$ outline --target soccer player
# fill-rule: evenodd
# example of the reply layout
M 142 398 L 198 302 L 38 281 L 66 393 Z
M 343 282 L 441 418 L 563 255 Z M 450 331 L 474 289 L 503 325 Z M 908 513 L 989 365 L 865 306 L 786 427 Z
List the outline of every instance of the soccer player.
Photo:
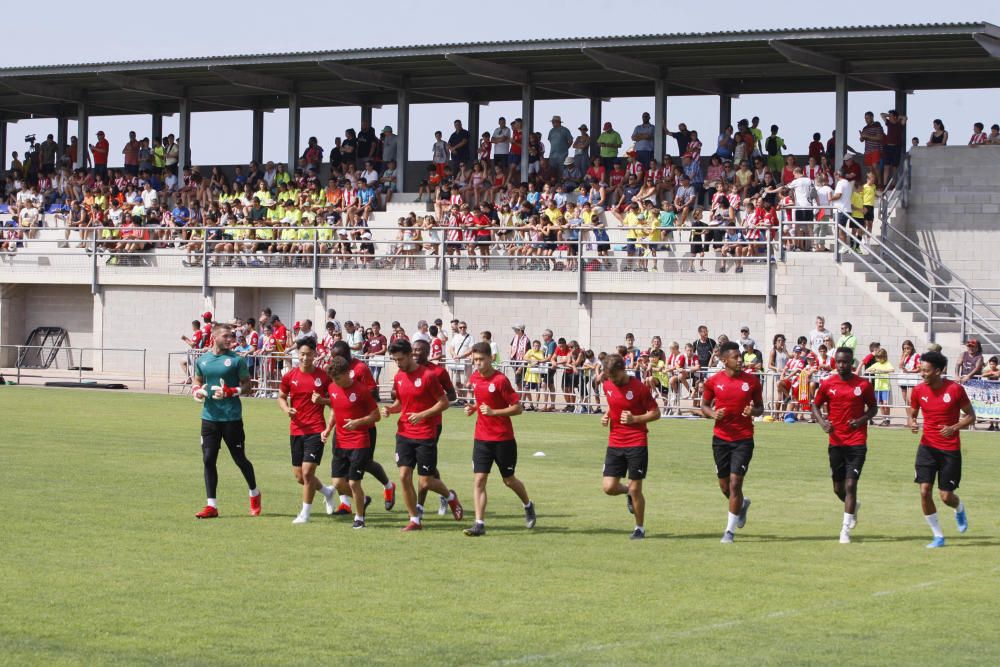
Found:
M 350 489 L 355 509 L 353 529 L 365 529 L 365 510 L 369 499 L 365 495 L 361 482 L 374 447 L 370 432 L 382 416 L 368 386 L 352 375 L 350 363 L 339 355 L 332 360 L 329 373 L 333 380 L 328 389 L 332 412 L 330 420 L 322 435 L 323 442 L 334 429 L 337 434 L 332 466 L 334 482 L 338 489 L 345 489 L 345 485 Z
M 626 371 L 624 358 L 618 354 L 610 354 L 604 360 L 605 373 L 607 377 L 602 386 L 608 405 L 608 410 L 601 418 L 601 426 L 610 427 L 603 474 L 603 492 L 610 496 L 627 495 L 627 510 L 635 516 L 635 527 L 629 539 L 643 539 L 645 535 L 644 517 L 645 499 L 642 490 L 643 481 L 647 475 L 648 457 L 648 428 L 646 424 L 660 418 L 660 412 L 656 402 L 645 384 Z M 629 482 L 628 487 L 621 483 L 621 479 L 627 475 Z
M 379 388 L 368 366 L 361 360 L 353 357 L 348 343 L 344 341 L 336 341 L 331 348 L 331 354 L 333 358 L 339 357 L 348 362 L 349 366 L 348 374 L 352 380 L 356 380 L 367 389 L 376 403 L 379 401 Z M 376 427 L 372 424 L 368 431 L 370 439 L 370 454 L 365 470 L 378 480 L 383 485 L 384 506 L 387 512 L 394 507 L 395 502 L 396 484 L 390 481 L 385 470 L 374 458 L 377 436 Z M 350 497 L 342 494 L 341 502 L 334 514 L 347 514 L 351 512 Z M 336 438 L 333 445 L 336 446 Z
M 410 343 L 405 340 L 397 340 L 389 346 L 389 353 L 398 368 L 394 381 L 395 399 L 391 405 L 382 408 L 383 418 L 399 412 L 396 441 L 396 459 L 410 520 L 402 530 L 408 532 L 422 529 L 422 517 L 418 513 L 416 505 L 417 498 L 412 479 L 414 468 L 418 468 L 419 486 L 447 496 L 455 520 L 462 520 L 463 509 L 454 490 L 449 490 L 441 480 L 433 477 L 433 472 L 437 467 L 437 427 L 441 420 L 441 414 L 448 408 L 449 403 L 443 389 L 431 370 L 416 363 Z
M 928 548 L 945 547 L 944 537 L 937 515 L 932 493 L 933 485 L 936 477 L 941 501 L 954 509 L 958 531 L 963 533 L 969 528 L 965 508 L 955 491 L 960 484 L 962 462 L 959 431 L 976 422 L 975 412 L 964 388 L 957 383 L 942 377 L 947 367 L 947 358 L 939 352 L 927 352 L 922 355 L 920 365 L 923 382 L 915 387 L 911 393 L 910 405 L 907 409 L 908 424 L 913 434 L 918 432 L 917 416 L 923 411 L 923 432 L 917 452 L 915 466 L 915 482 L 920 485 L 921 503 L 925 518 L 930 526 L 934 537 Z
M 325 429 L 324 406 L 329 404 L 328 386 L 330 382 L 327 373 L 315 366 L 316 351 L 314 338 L 305 338 L 298 341 L 299 366 L 286 373 L 281 380 L 277 400 L 279 408 L 290 418 L 290 444 L 293 474 L 298 483 L 303 486 L 303 506 L 292 524 L 303 524 L 309 521 L 312 503 L 317 490 L 324 496 L 327 514 L 333 514 L 335 507 L 333 500 L 334 487 L 324 486 L 317 478 L 315 472 L 322 459 L 325 443 L 321 435 Z
M 846 544 L 851 542 L 850 532 L 856 525 L 860 504 L 857 500 L 858 481 L 867 455 L 867 424 L 877 414 L 878 406 L 871 383 L 855 374 L 853 349 L 849 347 L 839 347 L 835 354 L 836 373 L 821 382 L 814 398 L 812 413 L 815 420 L 829 436 L 828 453 L 834 492 L 844 504 L 844 514 L 839 543 Z M 827 415 L 822 414 L 824 404 L 827 408 Z
M 474 403 L 465 406 L 464 410 L 467 417 L 477 413 L 473 452 L 475 515 L 474 525 L 464 530 L 465 535 L 474 537 L 485 535 L 485 511 L 487 503 L 487 480 L 495 462 L 505 485 L 517 495 L 524 507 L 526 527 L 530 529 L 536 525 L 536 512 L 523 483 L 515 476 L 517 460 L 517 446 L 510 417 L 523 413 L 520 398 L 505 375 L 497 371 L 492 365 L 493 354 L 489 343 L 479 342 L 472 346 L 472 356 L 474 371 L 469 380 Z
M 726 529 L 721 541 L 724 545 L 733 543 L 735 530 L 744 527 L 751 500 L 743 496 L 743 482 L 753 455 L 754 446 L 753 433 L 753 417 L 763 414 L 762 389 L 758 376 L 742 371 L 742 358 L 738 343 L 731 341 L 720 346 L 720 360 L 725 368 L 706 380 L 701 408 L 703 416 L 715 421 L 712 444 L 720 490 L 729 500 L 729 509 Z
M 245 436 L 240 395 L 251 390 L 251 379 L 246 360 L 231 350 L 236 338 L 232 327 L 226 324 L 215 324 L 212 329 L 212 349 L 197 359 L 192 395 L 196 401 L 203 402 L 201 430 L 201 440 L 207 501 L 206 506 L 195 515 L 199 520 L 218 517 L 216 495 L 218 476 L 216 463 L 223 440 L 246 481 L 250 497 L 250 514 L 257 517 L 261 512 L 261 495 L 256 483 L 254 468 L 245 453 Z
M 436 378 L 444 390 L 449 402 L 453 404 L 457 399 L 457 393 L 449 373 L 443 364 L 433 363 L 430 359 L 432 345 L 422 340 L 412 342 L 414 358 L 418 365 L 425 366 L 434 373 Z M 426 498 L 428 490 L 422 487 L 418 492 L 417 506 L 418 514 L 423 515 Z M 443 516 L 449 511 L 449 507 L 446 495 L 441 495 L 438 514 Z M 439 442 L 443 426 L 439 423 L 437 427 L 437 433 L 435 439 L 435 446 Z M 432 473 L 436 479 L 440 479 L 440 472 L 436 468 Z

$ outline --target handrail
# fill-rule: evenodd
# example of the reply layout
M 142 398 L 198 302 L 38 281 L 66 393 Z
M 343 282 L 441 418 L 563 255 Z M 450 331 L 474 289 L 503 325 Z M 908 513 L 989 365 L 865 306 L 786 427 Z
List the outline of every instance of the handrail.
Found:
M 901 204 L 904 209 L 908 208 L 908 199 L 910 184 L 911 169 L 909 153 L 905 153 L 902 157 L 894 175 L 886 185 L 884 191 L 890 194 L 884 194 L 879 203 L 879 215 L 883 237 L 888 224 L 889 218 L 895 210 L 897 204 Z

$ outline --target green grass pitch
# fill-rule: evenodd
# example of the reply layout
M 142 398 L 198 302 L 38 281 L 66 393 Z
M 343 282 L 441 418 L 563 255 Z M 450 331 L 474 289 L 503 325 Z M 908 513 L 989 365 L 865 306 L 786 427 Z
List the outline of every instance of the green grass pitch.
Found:
M 0 664 L 289 664 L 423 665 L 544 664 L 996 664 L 1000 655 L 997 594 L 1000 590 L 1000 491 L 993 481 L 1000 466 L 1000 441 L 989 434 L 964 434 L 965 468 L 960 493 L 969 510 L 970 532 L 957 535 L 952 511 L 939 505 L 949 547 L 927 551 L 930 532 L 921 515 L 912 473 L 915 436 L 903 430 L 874 430 L 860 492 L 863 505 L 853 545 L 838 544 L 842 508 L 829 488 L 824 435 L 813 425 L 758 424 L 756 453 L 744 489 L 753 502 L 748 524 L 731 547 L 719 545 L 727 510 L 716 484 L 707 421 L 663 420 L 652 426 L 646 541 L 627 540 L 632 524 L 623 499 L 603 496 L 600 486 L 606 436 L 597 417 L 530 414 L 515 419 L 521 456 L 518 470 L 538 508 L 539 526 L 527 532 L 516 497 L 492 478 L 486 538 L 469 539 L 459 530 L 472 522 L 471 420 L 454 408 L 446 414 L 439 465 L 445 482 L 458 491 L 469 513 L 463 523 L 431 514 L 422 533 L 400 534 L 406 511 L 383 512 L 376 482 L 367 531 L 351 531 L 349 517 L 326 517 L 319 502 L 312 524 L 292 526 L 301 499 L 289 467 L 286 419 L 271 401 L 245 401 L 248 448 L 264 497 L 264 516 L 249 518 L 243 480 L 225 452 L 220 456 L 220 520 L 198 521 L 192 516 L 204 503 L 198 430 L 200 408 L 185 397 L 10 387 L 2 389 L 0 579 Z M 377 458 L 392 472 L 394 418 L 381 422 Z

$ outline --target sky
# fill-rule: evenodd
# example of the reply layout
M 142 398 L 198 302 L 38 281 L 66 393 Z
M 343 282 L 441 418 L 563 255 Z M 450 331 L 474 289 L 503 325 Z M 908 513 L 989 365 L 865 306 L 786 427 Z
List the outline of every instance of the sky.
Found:
M 60 64 L 160 58 L 362 48 L 476 41 L 734 30 L 971 21 L 1000 22 L 1000 4 L 953 0 L 945 5 L 919 0 L 903 3 L 842 2 L 817 5 L 785 2 L 717 0 L 709 4 L 626 0 L 522 1 L 477 4 L 456 15 L 454 0 L 382 1 L 368 14 L 344 3 L 318 3 L 308 7 L 309 25 L 293 20 L 281 29 L 271 29 L 266 17 L 275 15 L 273 1 L 243 0 L 235 12 L 231 3 L 173 1 L 165 5 L 174 19 L 161 22 L 162 12 L 148 16 L 144 5 L 132 1 L 102 0 L 100 12 L 81 12 L 79 2 L 52 0 L 45 5 L 45 16 L 68 17 L 44 25 L 44 48 L 5 49 L 3 63 L 7 66 Z M 759 114 L 763 126 L 777 123 L 791 151 L 804 153 L 814 131 L 827 138 L 834 123 L 833 92 L 790 95 L 745 95 L 732 101 L 732 120 Z M 954 141 L 964 143 L 974 121 L 1000 122 L 1000 111 L 984 116 L 983 109 L 1000 110 L 1000 92 L 999 90 L 919 91 L 908 97 L 909 133 L 926 141 L 933 118 L 942 118 Z M 215 112 L 192 114 L 191 145 L 195 165 L 246 163 L 250 159 L 251 112 Z M 429 159 L 434 130 L 450 133 L 452 119 L 468 120 L 466 104 L 410 105 L 410 159 Z M 301 143 L 313 135 L 327 148 L 348 127 L 359 127 L 359 108 L 309 108 L 301 112 Z M 681 121 L 708 138 L 718 127 L 718 98 L 711 96 L 671 97 L 667 104 L 667 125 L 674 128 Z M 110 167 L 121 165 L 120 150 L 132 128 L 142 137 L 150 134 L 149 116 L 115 116 L 91 119 L 91 133 L 104 129 L 112 145 Z M 559 114 L 570 129 L 589 122 L 589 102 L 577 99 L 538 101 L 535 106 L 536 127 L 548 128 L 547 118 Z M 653 105 L 651 98 L 616 98 L 603 104 L 603 116 L 625 135 Z M 287 112 L 276 110 L 265 115 L 264 159 L 284 162 L 287 158 Z M 892 91 L 850 93 L 848 128 L 861 128 L 865 110 L 886 111 L 895 104 Z M 56 120 L 26 120 L 8 124 L 7 151 L 24 151 L 24 135 L 56 133 Z M 43 18 L 31 3 L 13 3 L 3 11 L 9 26 L 36 26 Z M 498 116 L 519 117 L 520 102 L 494 103 L 481 107 L 481 129 L 492 129 Z M 373 110 L 373 126 L 396 125 L 396 106 Z M 164 133 L 177 132 L 177 116 L 164 118 Z M 831 11 L 801 11 L 807 5 Z M 70 120 L 69 135 L 76 134 L 76 123 Z

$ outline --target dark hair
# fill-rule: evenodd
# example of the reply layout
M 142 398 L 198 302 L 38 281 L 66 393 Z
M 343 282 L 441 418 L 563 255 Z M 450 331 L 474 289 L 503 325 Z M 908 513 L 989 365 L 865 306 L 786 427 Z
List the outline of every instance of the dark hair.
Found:
M 334 343 L 331 347 L 331 354 L 335 357 L 339 357 L 348 360 L 351 358 L 351 353 L 349 345 L 345 341 L 341 340 Z
M 334 377 L 342 375 L 348 371 L 350 367 L 349 363 L 344 357 L 336 356 L 331 361 L 328 368 L 328 373 L 330 377 Z
M 921 361 L 929 363 L 934 368 L 940 371 L 944 371 L 947 366 L 947 358 L 942 353 L 933 351 L 927 351 L 921 357 Z
M 813 140 L 818 141 L 821 139 L 821 134 L 817 132 L 813 134 Z
M 296 350 L 297 349 L 303 346 L 307 346 L 314 351 L 316 350 L 316 342 L 315 338 L 308 336 L 297 339 L 295 343 Z
M 388 349 L 389 355 L 399 354 L 399 353 L 408 355 L 412 353 L 412 347 L 408 340 L 399 339 L 390 344 Z
M 853 327 L 851 323 L 852 322 L 846 321 L 841 323 L 841 326 L 845 326 L 849 329 L 847 330 L 853 331 Z
M 738 343 L 734 341 L 730 341 L 722 344 L 719 348 L 720 352 L 719 353 L 720 357 L 724 355 L 729 352 L 735 352 L 739 353 L 740 347 Z
M 852 359 L 854 358 L 854 352 L 853 348 L 844 346 L 836 348 L 835 355 L 846 354 Z
M 609 374 L 615 370 L 624 370 L 625 366 L 624 358 L 619 354 L 616 353 L 607 355 L 604 360 L 604 371 Z
M 438 327 L 435 325 L 430 325 L 428 331 L 429 332 L 431 336 L 435 337 L 438 335 L 439 331 Z
M 472 345 L 471 352 L 485 355 L 492 358 L 492 350 L 489 344 L 484 342 L 479 342 Z
M 996 356 L 992 356 L 988 359 L 987 363 L 996 363 L 1000 364 L 1000 359 Z

